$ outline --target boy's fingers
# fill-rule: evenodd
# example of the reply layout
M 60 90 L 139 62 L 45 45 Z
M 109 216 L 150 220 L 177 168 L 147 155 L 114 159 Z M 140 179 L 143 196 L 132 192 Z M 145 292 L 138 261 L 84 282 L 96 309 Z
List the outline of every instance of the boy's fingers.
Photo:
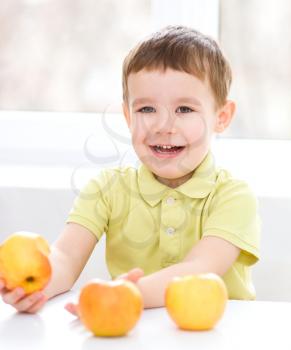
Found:
M 127 279 L 128 277 L 128 273 L 123 273 L 125 274 L 122 274 L 116 277 L 117 280 L 122 279 Z
M 140 268 L 135 268 L 133 269 L 129 272 L 133 275 L 132 276 L 136 277 L 140 277 L 144 275 L 144 271 Z
M 144 274 L 143 270 L 139 268 L 135 268 L 123 274 L 118 276 L 116 279 L 124 279 L 128 280 L 132 282 L 137 282 Z
M 13 305 L 23 298 L 25 295 L 25 293 L 23 289 L 21 288 L 17 288 L 11 291 L 8 291 L 2 295 L 2 297 L 3 301 L 7 304 L 9 304 Z
M 140 269 L 140 268 L 137 268 L 130 270 L 128 273 L 127 279 L 133 282 L 137 282 L 144 274 L 143 270 Z
M 47 299 L 46 295 L 45 297 L 44 295 L 43 297 L 29 308 L 30 309 L 25 310 L 25 312 L 30 313 L 35 313 L 46 303 Z
M 43 293 L 39 292 L 36 292 L 32 294 L 27 296 L 19 301 L 19 302 L 13 304 L 13 305 L 19 312 L 23 312 L 29 309 L 35 304 L 40 301 L 43 297 Z
M 78 305 L 73 303 L 69 303 L 64 306 L 64 307 L 67 311 L 76 316 L 79 316 L 78 309 Z

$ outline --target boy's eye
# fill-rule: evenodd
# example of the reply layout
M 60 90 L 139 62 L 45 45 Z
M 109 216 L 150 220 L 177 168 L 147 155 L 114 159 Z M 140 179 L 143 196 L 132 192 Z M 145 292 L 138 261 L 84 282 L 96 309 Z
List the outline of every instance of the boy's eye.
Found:
M 181 106 L 177 108 L 176 112 L 179 113 L 190 113 L 194 111 L 190 108 L 185 106 Z
M 142 107 L 142 108 L 138 110 L 138 112 L 145 113 L 150 113 L 154 112 L 154 108 L 153 107 L 145 106 L 146 107 Z

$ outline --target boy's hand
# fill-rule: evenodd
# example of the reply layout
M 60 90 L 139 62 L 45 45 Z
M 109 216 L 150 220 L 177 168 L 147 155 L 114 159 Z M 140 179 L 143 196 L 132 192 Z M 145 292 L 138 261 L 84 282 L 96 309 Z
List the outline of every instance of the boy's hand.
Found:
M 118 276 L 116 279 L 125 279 L 134 283 L 136 283 L 144 274 L 143 270 L 139 268 L 135 268 L 123 274 Z M 65 305 L 65 309 L 74 315 L 78 317 L 79 317 L 78 306 L 78 305 L 73 303 L 69 303 Z
M 144 273 L 142 269 L 138 268 L 135 268 L 123 274 L 118 276 L 116 279 L 125 279 L 131 281 L 131 282 L 136 283 L 140 278 L 144 276 Z
M 27 295 L 22 288 L 16 288 L 10 291 L 6 289 L 4 281 L 0 279 L 0 294 L 4 303 L 8 304 L 14 307 L 18 312 L 35 313 L 42 307 L 47 300 L 47 298 L 42 291 L 40 291 Z

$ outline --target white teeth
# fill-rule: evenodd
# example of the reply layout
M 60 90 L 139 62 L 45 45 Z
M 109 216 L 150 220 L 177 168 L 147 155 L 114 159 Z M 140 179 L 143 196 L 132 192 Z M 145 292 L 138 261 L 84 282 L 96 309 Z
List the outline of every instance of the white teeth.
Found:
M 157 147 L 165 149 L 171 149 L 172 147 L 173 146 L 161 145 L 157 145 Z M 175 147 L 174 145 L 173 147 Z
M 182 150 L 185 146 L 180 146 L 162 145 L 156 145 L 154 146 L 153 146 L 156 152 L 161 153 L 170 153 L 172 154 L 181 152 Z M 171 153 L 170 151 L 171 149 Z

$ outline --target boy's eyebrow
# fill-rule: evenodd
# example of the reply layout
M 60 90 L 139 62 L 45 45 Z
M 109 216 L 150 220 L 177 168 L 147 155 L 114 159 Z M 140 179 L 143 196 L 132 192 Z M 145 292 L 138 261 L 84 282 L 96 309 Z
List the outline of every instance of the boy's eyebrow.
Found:
M 176 102 L 185 103 L 189 103 L 194 104 L 200 106 L 201 106 L 201 101 L 200 103 L 199 99 L 192 97 L 186 97 L 178 99 L 177 98 Z
M 134 100 L 133 99 L 132 106 L 138 105 L 136 104 L 141 104 L 149 102 L 151 103 L 155 101 L 149 98 L 138 98 Z
M 189 103 L 194 104 L 200 106 L 201 106 L 201 102 L 196 98 L 192 97 L 183 97 L 178 99 L 174 102 L 179 103 Z M 149 98 L 138 98 L 134 100 L 133 99 L 132 106 L 136 106 L 135 105 L 149 102 L 151 103 L 155 102 L 155 101 Z

